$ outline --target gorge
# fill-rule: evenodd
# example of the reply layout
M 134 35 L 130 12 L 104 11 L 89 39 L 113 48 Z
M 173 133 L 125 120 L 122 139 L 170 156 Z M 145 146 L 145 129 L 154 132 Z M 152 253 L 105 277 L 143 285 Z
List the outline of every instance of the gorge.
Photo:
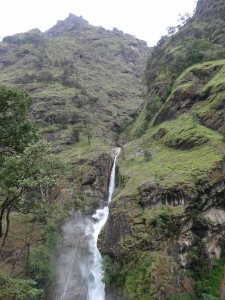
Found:
M 224 37 L 225 5 L 223 0 L 198 0 L 194 16 L 187 16 L 182 26 L 173 27 L 152 49 L 144 42 L 115 28 L 111 31 L 91 25 L 81 17 L 71 15 L 42 34 L 38 29 L 4 38 L 0 45 L 0 81 L 6 88 L 0 88 L 2 111 L 0 118 L 1 167 L 0 172 L 0 205 L 2 220 L 2 233 L 7 233 L 7 238 L 1 237 L 0 280 L 0 299 L 6 300 L 48 299 L 67 300 L 71 299 L 154 300 L 207 300 L 224 299 L 225 231 L 225 53 Z M 115 177 L 117 188 L 107 208 L 108 189 L 111 170 Z M 38 135 L 51 144 L 46 156 L 42 157 L 43 145 L 36 146 Z M 122 148 L 115 167 L 111 150 L 116 146 Z M 94 260 L 102 261 L 96 246 L 98 236 L 98 249 L 103 257 L 103 275 Z M 28 92 L 33 100 L 29 106 L 27 96 L 21 90 Z M 14 206 L 10 207 L 14 191 L 21 192 L 16 194 Z M 31 137 L 35 146 L 31 149 L 27 139 Z M 18 294 L 18 285 L 27 287 Z M 25 176 L 28 170 L 35 171 L 29 173 L 31 178 Z M 59 161 L 64 165 L 59 169 Z M 29 123 L 32 118 L 35 126 Z

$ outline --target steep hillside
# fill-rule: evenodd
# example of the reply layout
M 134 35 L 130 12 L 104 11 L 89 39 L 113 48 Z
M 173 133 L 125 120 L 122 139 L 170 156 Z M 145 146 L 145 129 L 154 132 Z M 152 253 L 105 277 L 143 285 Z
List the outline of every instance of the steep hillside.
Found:
M 71 14 L 66 20 L 60 21 L 45 33 L 35 29 L 28 32 L 4 38 L 0 46 L 0 79 L 2 83 L 28 91 L 33 97 L 32 114 L 44 129 L 47 138 L 60 149 L 66 144 L 74 144 L 77 135 L 73 133 L 78 129 L 85 135 L 87 130 L 91 136 L 105 137 L 110 143 L 111 139 L 115 139 L 115 134 L 124 122 L 131 122 L 142 102 L 143 85 L 141 85 L 143 69 L 147 59 L 149 51 L 146 43 L 116 29 L 110 31 L 103 28 L 93 26 L 81 17 L 77 17 Z
M 146 81 L 148 88 L 145 106 L 134 124 L 128 127 L 121 137 L 121 144 L 125 135 L 129 135 L 131 142 L 123 144 L 118 173 L 118 188 L 114 199 L 110 206 L 110 216 L 100 242 L 101 251 L 109 256 L 110 263 L 105 266 L 109 284 L 118 286 L 118 299 L 220 299 L 224 299 L 223 278 L 224 266 L 225 210 L 224 206 L 225 192 L 225 145 L 224 141 L 225 131 L 225 83 L 224 79 L 225 65 L 224 31 L 222 26 L 225 17 L 223 1 L 199 1 L 194 16 L 188 19 L 183 27 L 173 29 L 177 32 L 170 36 L 163 37 L 153 49 L 146 70 Z

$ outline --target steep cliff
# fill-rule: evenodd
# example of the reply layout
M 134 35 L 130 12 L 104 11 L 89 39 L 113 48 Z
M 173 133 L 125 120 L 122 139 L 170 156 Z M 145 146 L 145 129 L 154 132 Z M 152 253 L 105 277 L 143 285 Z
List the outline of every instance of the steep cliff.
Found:
M 224 141 L 225 127 L 225 83 L 224 79 L 225 63 L 223 38 L 224 6 L 223 1 L 199 1 L 194 16 L 188 19 L 183 27 L 177 29 L 175 34 L 165 37 L 154 47 L 146 69 L 146 81 L 148 88 L 147 99 L 144 107 L 133 126 L 128 127 L 123 136 L 128 135 L 131 141 L 123 146 L 118 175 L 118 187 L 115 197 L 110 206 L 110 215 L 99 244 L 102 252 L 111 258 L 111 270 L 106 268 L 109 275 L 111 286 L 115 285 L 118 290 L 117 299 L 219 299 L 221 292 L 225 248 L 224 243 L 225 233 L 224 229 L 225 215 L 224 199 L 225 195 L 225 145 Z M 113 276 L 112 270 L 116 270 L 118 276 Z

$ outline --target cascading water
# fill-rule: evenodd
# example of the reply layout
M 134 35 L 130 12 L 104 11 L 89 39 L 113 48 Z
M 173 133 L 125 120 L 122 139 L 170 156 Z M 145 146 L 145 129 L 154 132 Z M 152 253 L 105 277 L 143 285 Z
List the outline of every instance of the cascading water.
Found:
M 93 254 L 93 261 L 91 265 L 91 272 L 93 276 L 92 280 L 89 281 L 88 289 L 89 293 L 89 300 L 105 300 L 105 288 L 104 290 L 105 285 L 102 281 L 103 276 L 102 267 L 102 258 L 100 253 L 97 247 L 97 242 L 98 236 L 102 227 L 103 227 L 106 222 L 107 218 L 108 218 L 109 210 L 108 206 L 97 210 L 95 214 L 92 216 L 95 221 L 93 228 L 93 232 L 94 242 L 93 244 L 90 238 L 89 242 L 90 248 Z M 115 188 L 115 173 L 116 159 L 120 151 L 120 148 L 115 148 L 115 156 L 110 178 L 108 194 L 108 205 L 111 201 L 113 192 Z
M 97 246 L 97 242 L 98 236 L 108 217 L 109 210 L 107 205 L 103 209 L 98 209 L 94 215 L 91 218 L 85 217 L 78 213 L 73 214 L 63 227 L 63 231 L 62 250 L 58 259 L 57 272 L 58 276 L 57 281 L 57 287 L 55 299 L 60 300 L 105 300 L 105 286 L 102 280 L 103 275 L 102 268 L 102 258 Z M 120 147 L 113 150 L 114 156 L 114 161 L 110 178 L 108 194 L 108 203 L 110 203 L 115 186 L 115 171 L 116 159 L 120 151 Z

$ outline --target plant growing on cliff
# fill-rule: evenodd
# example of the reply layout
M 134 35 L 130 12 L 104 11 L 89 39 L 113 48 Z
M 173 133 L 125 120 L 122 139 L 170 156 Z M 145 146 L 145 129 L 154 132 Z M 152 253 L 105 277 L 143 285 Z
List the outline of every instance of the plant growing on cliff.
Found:
M 152 154 L 148 151 L 150 150 L 145 149 L 147 150 L 144 150 L 143 155 L 144 153 L 144 158 L 146 162 L 150 161 L 152 158 Z
M 107 255 L 103 257 L 103 264 L 102 262 L 104 275 L 103 280 L 103 282 L 108 285 L 110 284 L 114 284 L 116 283 L 118 285 L 123 282 L 124 278 L 122 270 L 122 268 L 119 262 L 115 261 L 114 261 Z
M 210 48 L 210 44 L 207 40 L 203 39 L 193 39 L 186 44 L 184 49 L 185 51 L 185 55 L 181 55 L 176 57 L 176 60 L 172 63 L 170 65 L 170 69 L 171 73 L 177 76 L 182 73 L 185 69 L 195 64 L 202 62 L 206 59 L 206 51 Z
M 214 267 L 210 270 L 207 271 L 209 272 L 204 272 L 204 269 L 201 270 L 200 275 L 198 278 L 196 286 L 196 293 L 197 297 L 209 300 L 219 299 L 220 293 L 220 286 L 222 277 L 224 274 L 224 269 L 225 257 L 224 253 L 223 253 L 220 259 L 216 261 Z

